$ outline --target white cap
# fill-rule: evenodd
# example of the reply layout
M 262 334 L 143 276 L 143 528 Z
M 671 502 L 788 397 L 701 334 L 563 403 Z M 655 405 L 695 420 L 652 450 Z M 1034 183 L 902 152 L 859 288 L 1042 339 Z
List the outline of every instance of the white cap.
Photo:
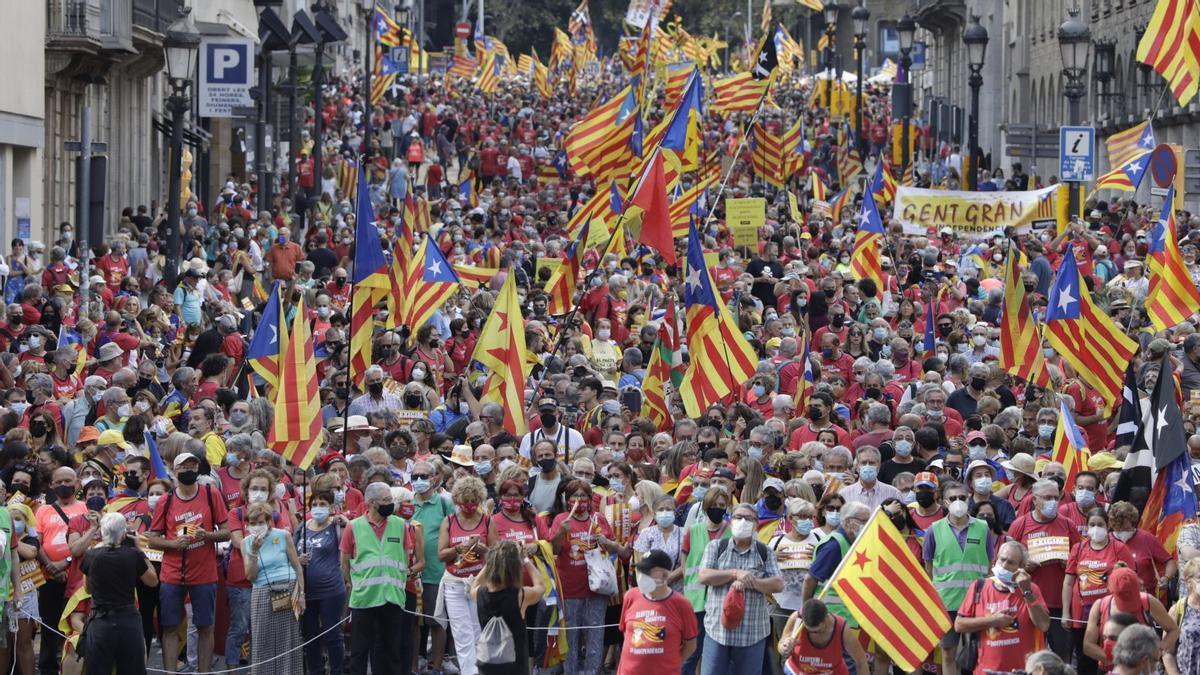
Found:
M 185 452 L 176 456 L 173 462 L 173 468 L 178 469 L 181 465 L 190 460 L 194 460 L 199 461 L 198 457 L 193 453 Z

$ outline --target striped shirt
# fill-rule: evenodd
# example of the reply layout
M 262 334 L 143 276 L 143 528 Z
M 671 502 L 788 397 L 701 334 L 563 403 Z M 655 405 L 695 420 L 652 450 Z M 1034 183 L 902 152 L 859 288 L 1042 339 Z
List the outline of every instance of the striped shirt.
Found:
M 770 632 L 769 604 L 766 595 L 751 589 L 745 589 L 745 612 L 739 625 L 733 630 L 726 629 L 722 624 L 722 610 L 725 597 L 730 587 L 730 583 L 723 586 L 709 586 L 706 600 L 705 628 L 707 635 L 721 645 L 731 647 L 743 647 L 752 645 L 767 637 Z M 710 542 L 706 547 L 702 563 L 702 569 L 730 570 L 754 570 L 757 578 L 780 577 L 781 573 L 773 551 L 767 546 L 759 546 L 755 540 L 744 552 L 738 550 L 732 540 L 719 539 Z M 728 542 L 723 553 L 718 556 L 721 542 Z M 766 555 L 765 561 L 757 549 L 761 548 Z

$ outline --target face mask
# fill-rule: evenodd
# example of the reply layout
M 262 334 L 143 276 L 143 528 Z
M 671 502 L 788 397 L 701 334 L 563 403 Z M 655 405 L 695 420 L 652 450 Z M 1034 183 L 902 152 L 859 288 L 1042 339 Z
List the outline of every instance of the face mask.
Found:
M 755 384 L 752 388 L 752 392 L 756 398 L 760 398 L 764 396 L 766 392 L 764 386 L 760 384 Z
M 895 442 L 894 446 L 895 454 L 901 457 L 907 457 L 911 456 L 913 448 L 911 442 L 906 440 L 900 440 Z
M 867 482 L 871 482 L 876 480 L 878 476 L 878 467 L 871 465 L 865 465 L 860 468 L 859 473 L 860 479 Z
M 1095 499 L 1096 495 L 1095 491 L 1084 489 L 1077 489 L 1074 494 L 1075 500 L 1079 506 L 1086 509 L 1095 504 Z
M 1039 437 L 1043 439 L 1048 439 L 1052 437 L 1055 430 L 1054 425 L 1040 424 L 1038 428 Z
M 951 517 L 957 518 L 961 518 L 966 515 L 968 511 L 968 507 L 966 502 L 960 500 L 949 503 L 948 511 Z
M 748 448 L 748 456 L 752 459 L 756 461 L 761 461 L 763 456 L 763 452 L 762 448 L 756 446 L 752 446 Z
M 248 419 L 248 414 L 239 410 L 240 411 L 235 411 L 230 414 L 230 422 L 233 426 L 238 427 L 244 426 Z
M 324 319 L 330 317 L 331 311 L 329 307 L 322 306 L 317 308 L 317 314 L 320 318 Z
M 735 539 L 745 539 L 749 537 L 753 534 L 756 525 L 750 521 L 742 519 L 732 521 L 730 529 L 732 534 Z
M 378 512 L 381 517 L 386 518 L 392 515 L 394 512 L 395 507 L 394 504 L 389 503 L 387 504 L 380 504 L 376 507 Z
M 935 501 L 935 495 L 931 492 L 923 491 L 915 493 L 915 500 L 917 504 L 923 508 L 928 508 L 933 505 Z
M 726 514 L 726 510 L 718 507 L 713 507 L 705 510 L 705 515 L 712 524 L 720 524 L 724 519 Z
M 268 494 L 266 490 L 255 489 L 248 491 L 248 503 L 261 503 L 266 501 Z
M 406 408 L 410 409 L 417 409 L 421 407 L 422 397 L 418 394 L 409 394 L 404 396 L 403 401 Z
M 910 490 L 900 492 L 899 500 L 906 505 L 913 503 L 915 500 L 915 494 Z
M 609 485 L 610 489 L 614 492 L 619 493 L 623 492 L 625 487 L 623 480 L 616 478 L 609 478 Z
M 397 511 L 397 514 L 404 519 L 411 519 L 415 512 L 415 505 L 411 503 L 407 503 L 401 505 Z
M 1088 528 L 1088 534 L 1092 543 L 1098 545 L 1103 543 L 1107 540 L 1108 534 L 1107 529 L 1102 526 L 1092 526 Z
M 1013 584 L 1015 573 L 1008 570 L 998 563 L 992 568 L 992 573 L 995 579 L 1005 585 L 1011 587 Z
M 132 413 L 132 406 L 128 403 L 120 405 L 117 411 L 120 417 L 129 417 Z
M 414 369 L 412 372 L 412 378 L 414 381 L 423 382 L 426 376 L 426 372 L 422 369 Z
M 29 405 L 27 402 L 16 402 L 9 405 L 11 410 L 19 415 L 23 415 L 23 414 Z
M 334 500 L 335 504 L 339 505 L 344 503 L 345 497 L 345 489 L 338 489 L 333 491 Z
M 1057 500 L 1048 500 L 1042 503 L 1041 510 L 1042 515 L 1047 518 L 1052 518 L 1057 514 L 1058 506 Z
M 888 332 L 886 328 L 879 327 L 872 329 L 872 336 L 876 342 L 881 342 L 886 339 Z
M 75 494 L 75 487 L 68 485 L 60 485 L 54 487 L 54 492 L 59 500 L 66 500 Z
M 315 521 L 319 523 L 323 523 L 327 521 L 330 515 L 330 509 L 327 507 L 314 507 L 311 512 Z
M 544 429 L 554 427 L 557 423 L 557 417 L 555 413 L 543 413 L 539 415 L 539 419 L 541 422 Z
M 148 505 L 150 510 L 152 511 L 155 509 L 161 498 L 161 495 L 152 495 L 148 497 Z
M 106 501 L 104 497 L 96 496 L 87 498 L 86 504 L 88 511 L 99 512 L 105 508 Z
M 777 512 L 782 507 L 783 501 L 782 497 L 778 495 L 772 495 L 770 494 L 764 497 L 763 502 L 767 509 Z
M 1115 531 L 1111 533 L 1114 537 L 1123 542 L 1127 542 L 1135 535 L 1135 531 L 1132 530 L 1128 531 Z
M 661 511 L 657 511 L 655 516 L 656 522 L 660 528 L 666 528 L 672 526 L 675 521 L 675 515 L 673 511 L 665 510 Z
M 412 482 L 412 486 L 415 491 L 420 494 L 427 492 L 430 488 L 430 481 L 427 479 L 417 479 Z
M 968 446 L 968 456 L 971 461 L 985 459 L 986 453 L 986 446 L 976 445 Z
M 281 499 L 285 496 L 286 492 L 286 486 L 281 482 L 275 485 L 274 490 L 274 497 L 277 499 Z
M 708 486 L 695 486 L 692 493 L 692 497 L 694 501 L 698 502 L 702 501 L 708 490 Z
M 500 501 L 503 510 L 511 512 L 518 512 L 522 508 L 524 501 L 523 497 L 516 496 L 514 497 L 502 497 Z
M 479 504 L 472 502 L 468 502 L 459 505 L 458 509 L 463 515 L 470 516 L 476 513 L 479 508 Z
M 826 512 L 825 517 L 826 524 L 833 527 L 838 527 L 841 523 L 841 516 L 840 512 Z
M 991 493 L 992 481 L 990 477 L 983 476 L 975 479 L 974 484 L 975 492 L 980 494 Z
M 597 338 L 600 340 L 609 340 L 611 335 L 610 329 L 599 329 L 597 332 Z
M 492 472 L 493 466 L 491 460 L 486 460 L 475 463 L 475 471 L 477 475 L 483 477 L 488 475 Z
M 142 486 L 142 480 L 139 474 L 127 473 L 124 476 L 124 483 L 126 488 L 130 490 L 136 491 Z
M 641 573 L 637 573 L 637 586 L 639 590 L 644 596 L 651 596 L 659 586 L 659 581 L 651 576 Z
M 367 388 L 370 394 L 374 397 L 380 397 L 383 392 L 383 382 L 375 382 L 367 384 Z
M 257 537 L 265 535 L 268 531 L 269 527 L 263 524 L 257 525 L 251 525 L 247 528 L 249 532 L 252 536 Z
M 538 465 L 541 471 L 547 473 L 554 471 L 557 466 L 557 460 L 552 458 L 538 460 Z
M 809 406 L 808 411 L 808 415 L 811 420 L 821 420 L 824 416 L 823 410 L 819 407 L 815 406 Z
M 639 510 L 641 506 L 640 498 L 635 495 L 629 498 L 629 505 L 631 510 Z

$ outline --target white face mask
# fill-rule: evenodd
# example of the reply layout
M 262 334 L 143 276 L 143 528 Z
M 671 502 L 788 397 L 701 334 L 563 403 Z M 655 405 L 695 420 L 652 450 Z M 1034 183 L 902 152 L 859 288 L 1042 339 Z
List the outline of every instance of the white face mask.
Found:
M 951 516 L 955 518 L 961 518 L 966 515 L 968 511 L 968 507 L 966 502 L 961 500 L 952 502 L 949 506 L 948 511 Z
M 251 525 L 247 528 L 250 535 L 256 537 L 264 535 L 268 532 L 269 526 L 262 524 L 257 525 Z
M 730 529 L 732 534 L 735 539 L 745 539 L 749 537 L 753 534 L 755 525 L 753 522 L 743 519 L 736 519 L 731 521 Z
M 247 501 L 252 504 L 266 502 L 268 494 L 266 490 L 255 489 L 248 491 L 248 497 Z
M 660 585 L 660 581 L 648 575 L 639 572 L 637 575 L 637 586 L 639 590 L 644 596 L 651 596 Z

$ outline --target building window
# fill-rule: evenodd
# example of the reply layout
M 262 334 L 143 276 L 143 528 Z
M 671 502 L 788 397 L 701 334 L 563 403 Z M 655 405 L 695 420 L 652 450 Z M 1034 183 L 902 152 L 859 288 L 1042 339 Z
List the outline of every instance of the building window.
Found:
M 883 24 L 881 23 L 878 30 L 878 57 L 881 63 L 885 59 L 890 58 L 894 60 L 898 60 L 900 55 L 899 36 L 895 28 L 894 24 Z

